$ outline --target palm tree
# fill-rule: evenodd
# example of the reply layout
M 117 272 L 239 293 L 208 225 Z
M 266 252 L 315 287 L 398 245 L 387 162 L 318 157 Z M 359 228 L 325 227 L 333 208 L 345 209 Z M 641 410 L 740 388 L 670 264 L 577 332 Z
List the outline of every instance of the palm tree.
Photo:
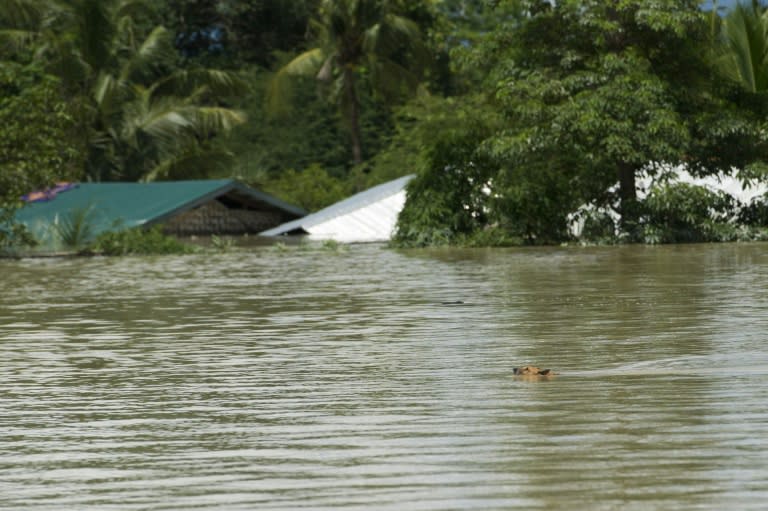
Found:
M 724 51 L 717 61 L 718 67 L 726 77 L 741 85 L 745 89 L 750 92 L 763 92 L 768 91 L 768 13 L 757 0 L 750 3 L 738 3 L 733 9 L 722 21 L 721 32 L 724 45 Z
M 0 12 L 0 20 L 6 24 L 0 35 L 19 44 L 34 42 L 37 56 L 44 61 L 51 72 L 60 77 L 74 99 L 81 102 L 81 122 L 88 140 L 87 176 L 94 180 L 119 179 L 128 180 L 161 178 L 178 174 L 178 169 L 183 168 L 185 173 L 200 173 L 199 167 L 221 160 L 222 154 L 210 154 L 213 136 L 245 121 L 243 115 L 235 110 L 218 106 L 216 98 L 245 90 L 244 83 L 230 73 L 206 69 L 187 71 L 174 68 L 175 53 L 168 30 L 158 26 L 145 35 L 135 21 L 146 5 L 138 0 L 8 0 Z
M 361 74 L 368 73 L 368 82 L 375 93 L 391 100 L 417 89 L 420 78 L 420 71 L 428 56 L 417 25 L 413 21 L 394 13 L 389 0 L 322 0 L 317 19 L 312 25 L 317 34 L 318 45 L 297 56 L 277 72 L 270 91 L 270 104 L 273 110 L 285 104 L 290 85 L 287 80 L 293 76 L 313 76 L 330 88 L 330 98 L 338 104 L 350 131 L 353 160 L 355 164 L 363 162 L 363 154 L 360 124 L 360 104 L 358 90 Z

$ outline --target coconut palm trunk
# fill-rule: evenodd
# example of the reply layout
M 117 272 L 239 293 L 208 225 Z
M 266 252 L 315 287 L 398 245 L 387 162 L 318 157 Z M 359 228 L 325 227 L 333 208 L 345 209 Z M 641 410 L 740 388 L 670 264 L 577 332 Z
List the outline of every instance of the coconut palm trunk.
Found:
M 348 111 L 348 117 L 351 141 L 353 162 L 356 165 L 363 162 L 362 136 L 360 124 L 360 108 L 359 99 L 357 95 L 354 71 L 349 67 L 345 67 L 344 72 L 345 76 L 344 80 L 345 96 L 345 101 Z
M 392 103 L 402 99 L 406 91 L 416 92 L 421 78 L 421 72 L 429 57 L 418 27 L 413 21 L 398 15 L 393 10 L 393 3 L 376 0 L 323 0 L 320 4 L 317 18 L 312 26 L 316 30 L 317 46 L 299 55 L 277 71 L 268 96 L 270 110 L 274 112 L 284 107 L 286 99 L 290 97 L 288 79 L 292 76 L 310 76 L 319 80 L 329 93 L 328 98 L 337 104 L 350 132 L 352 159 L 355 164 L 362 163 L 364 152 L 360 123 L 361 109 L 357 87 L 360 72 L 367 73 L 366 86 L 370 86 L 378 97 Z

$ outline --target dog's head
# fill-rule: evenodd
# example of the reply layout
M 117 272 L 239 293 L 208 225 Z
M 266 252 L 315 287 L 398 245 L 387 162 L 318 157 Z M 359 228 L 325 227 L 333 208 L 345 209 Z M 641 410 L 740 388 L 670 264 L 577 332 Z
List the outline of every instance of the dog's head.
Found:
M 549 369 L 541 369 L 535 366 L 524 366 L 520 367 L 515 367 L 512 372 L 516 375 L 525 376 L 549 376 L 555 374 Z

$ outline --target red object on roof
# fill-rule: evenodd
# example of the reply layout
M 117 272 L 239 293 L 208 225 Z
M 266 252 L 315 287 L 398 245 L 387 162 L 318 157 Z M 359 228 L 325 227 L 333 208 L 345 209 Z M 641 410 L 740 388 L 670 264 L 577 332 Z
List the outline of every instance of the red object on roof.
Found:
M 55 198 L 57 194 L 78 187 L 77 183 L 63 182 L 57 182 L 55 185 L 44 190 L 34 191 L 21 197 L 24 202 L 44 202 L 49 201 Z

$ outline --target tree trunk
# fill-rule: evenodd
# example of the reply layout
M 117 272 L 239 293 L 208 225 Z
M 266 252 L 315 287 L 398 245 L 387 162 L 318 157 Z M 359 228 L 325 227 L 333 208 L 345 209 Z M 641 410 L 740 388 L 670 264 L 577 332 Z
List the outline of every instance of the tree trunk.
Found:
M 636 189 L 635 167 L 631 164 L 626 162 L 619 163 L 618 173 L 621 222 L 621 230 L 633 237 L 635 236 L 638 225 L 639 217 L 639 205 L 637 200 Z
M 350 128 L 353 162 L 356 165 L 362 163 L 362 139 L 360 125 L 359 114 L 360 106 L 356 92 L 354 72 L 349 66 L 344 69 L 345 79 L 344 78 L 346 101 L 347 105 L 349 126 Z

